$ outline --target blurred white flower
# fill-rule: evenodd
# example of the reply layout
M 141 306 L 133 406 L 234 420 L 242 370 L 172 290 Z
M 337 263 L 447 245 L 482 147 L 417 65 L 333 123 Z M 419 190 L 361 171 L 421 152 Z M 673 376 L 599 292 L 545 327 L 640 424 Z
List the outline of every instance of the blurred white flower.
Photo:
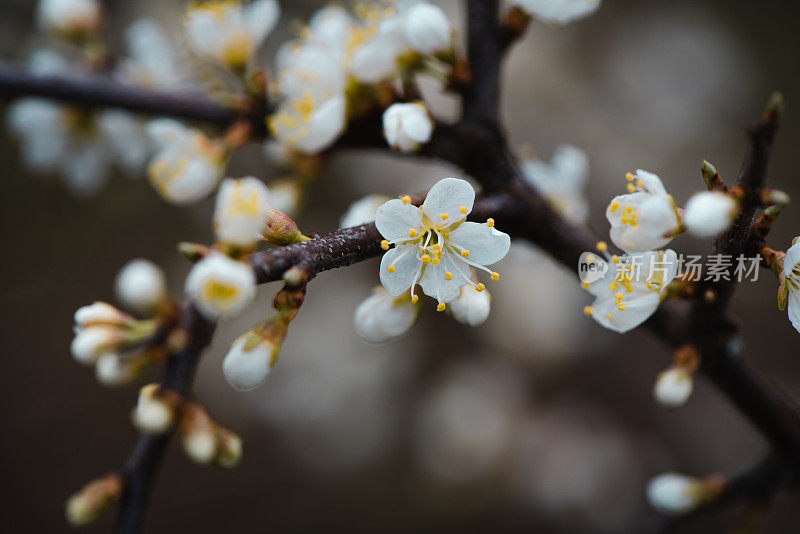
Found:
M 449 309 L 454 319 L 462 323 L 475 327 L 484 323 L 487 319 L 489 315 L 491 298 L 488 290 L 477 291 L 472 283 L 462 286 L 460 295 L 450 303 Z
M 97 359 L 95 367 L 95 372 L 98 382 L 105 386 L 111 387 L 124 385 L 131 382 L 139 376 L 139 372 L 142 367 L 139 360 L 135 358 L 124 358 L 114 353 L 104 353 Z
M 106 325 L 96 325 L 83 328 L 79 328 L 71 343 L 71 352 L 75 360 L 85 365 L 94 365 L 102 354 L 116 351 L 124 339 L 123 335 L 119 327 Z
M 548 23 L 559 24 L 563 25 L 590 15 L 597 11 L 601 4 L 601 0 L 512 0 L 513 4 L 518 6 L 530 15 Z
M 359 304 L 354 313 L 354 327 L 359 336 L 367 343 L 378 344 L 394 340 L 406 334 L 416 322 L 420 309 L 420 304 L 411 302 L 407 295 L 396 297 L 390 296 L 383 287 L 378 286 L 374 289 L 372 294 Z
M 359 17 L 362 26 L 355 32 L 352 40 L 354 44 L 352 52 L 349 57 L 349 66 L 350 72 L 355 79 L 364 83 L 374 83 L 393 76 L 397 70 L 397 58 L 408 49 L 405 33 L 404 22 L 401 12 L 391 7 L 384 7 L 377 4 L 365 4 Z
M 704 485 L 701 480 L 676 473 L 664 473 L 650 480 L 647 486 L 647 499 L 652 506 L 663 513 L 671 515 L 679 515 L 690 511 L 698 505 L 704 497 L 705 491 Z
M 374 222 L 377 209 L 383 204 L 391 199 L 385 195 L 371 194 L 353 202 L 342 217 L 339 224 L 339 228 L 346 228 Z
M 738 202 L 729 195 L 718 191 L 696 193 L 687 201 L 683 221 L 688 231 L 696 236 L 703 238 L 713 237 L 727 230 L 737 215 L 739 210 Z
M 446 303 L 456 298 L 465 283 L 471 283 L 470 266 L 489 272 L 493 280 L 498 280 L 500 275 L 484 267 L 502 259 L 509 250 L 510 237 L 494 228 L 494 221 L 490 219 L 484 224 L 464 221 L 473 207 L 475 192 L 468 182 L 454 178 L 444 178 L 431 188 L 421 208 L 412 205 L 408 197 L 388 201 L 377 210 L 375 222 L 378 230 L 385 239 L 382 245 L 386 250 L 392 244 L 397 245 L 383 255 L 380 268 L 380 281 L 391 296 L 398 296 L 407 291 L 412 295 L 412 301 L 416 301 L 415 288 L 418 282 L 426 294 L 438 300 L 437 311 L 444 311 Z M 476 289 L 483 290 L 483 284 L 477 284 Z
M 120 301 L 133 310 L 145 314 L 153 312 L 168 296 L 165 274 L 155 263 L 145 259 L 135 259 L 128 262 L 118 273 L 115 282 L 115 292 Z
M 193 2 L 188 5 L 185 17 L 185 30 L 187 41 L 193 52 L 203 58 L 213 60 L 229 67 L 234 70 L 244 70 L 252 60 L 263 41 L 276 25 L 280 14 L 280 8 L 277 0 L 255 0 L 251 2 L 220 0 L 212 0 L 205 2 Z
M 669 234 L 680 229 L 680 221 L 674 201 L 665 189 L 660 179 L 657 175 L 638 169 L 635 174 L 628 173 L 626 177 L 628 181 L 628 194 L 618 196 L 613 199 L 606 210 L 606 217 L 611 225 L 610 236 L 615 245 L 628 252 L 642 252 L 661 248 L 673 240 Z
M 282 102 L 275 113 L 268 118 L 268 124 L 271 132 L 278 141 L 302 153 L 311 154 L 317 153 L 328 147 L 340 136 L 344 129 L 346 117 L 346 103 L 343 95 L 335 95 L 323 101 L 317 101 L 311 92 L 307 92 L 302 96 L 292 97 Z
M 80 39 L 98 30 L 102 22 L 102 4 L 97 0 L 40 0 L 38 5 L 37 18 L 40 28 L 71 38 Z
M 418 149 L 421 144 L 427 143 L 430 139 L 434 126 L 424 103 L 414 102 L 416 103 L 396 103 L 387 108 L 382 119 L 384 136 L 391 147 L 402 152 L 410 152 Z
M 153 185 L 164 199 L 177 204 L 184 204 L 197 201 L 208 195 L 216 186 L 223 174 L 227 156 L 225 147 L 220 141 L 208 138 L 198 130 L 188 128 L 176 121 L 169 119 L 156 119 L 147 124 L 147 132 L 160 149 L 151 161 L 148 168 L 148 175 Z
M 792 245 L 786 252 L 784 259 L 784 270 L 785 284 L 788 289 L 788 300 L 787 309 L 789 320 L 797 331 L 800 332 L 800 243 L 798 242 L 800 238 L 796 237 L 793 241 Z
M 187 85 L 188 70 L 166 33 L 156 20 L 145 18 L 136 21 L 129 26 L 124 35 L 127 55 L 121 59 L 117 73 L 118 77 L 128 83 L 151 89 L 184 89 Z
M 264 381 L 274 364 L 280 348 L 267 337 L 262 335 L 255 330 L 251 330 L 237 338 L 223 361 L 223 372 L 229 384 L 239 391 L 248 391 L 256 388 Z
M 522 163 L 523 175 L 529 183 L 547 199 L 557 211 L 570 220 L 577 223 L 584 223 L 588 215 L 589 205 L 584 192 L 589 171 L 589 164 L 587 155 L 581 149 L 568 145 L 560 145 L 556 149 L 549 164 L 541 160 L 528 160 Z
M 595 297 L 594 303 L 583 310 L 604 327 L 620 333 L 624 333 L 643 323 L 657 310 L 666 287 L 676 277 L 678 265 L 677 256 L 672 249 L 661 251 L 651 251 L 623 256 L 616 259 L 602 278 L 592 283 L 584 282 L 583 286 Z
M 219 242 L 242 247 L 249 247 L 261 239 L 260 235 L 269 216 L 273 209 L 269 204 L 270 192 L 266 185 L 257 178 L 250 176 L 239 179 L 230 178 L 223 181 L 218 192 L 214 214 L 214 228 Z
M 256 278 L 252 268 L 247 264 L 229 258 L 221 254 L 212 254 L 198 262 L 191 270 L 186 280 L 185 290 L 206 318 L 213 320 L 222 317 L 228 317 L 238 314 L 254 299 L 256 290 Z
M 132 415 L 132 419 L 135 425 L 140 431 L 153 434 L 160 434 L 169 430 L 173 423 L 175 415 L 173 407 L 159 394 L 160 384 L 149 384 L 141 388 L 136 406 Z
M 693 390 L 693 378 L 691 372 L 680 366 L 673 366 L 659 374 L 656 380 L 653 392 L 655 400 L 664 407 L 673 408 L 684 405 L 690 397 Z
M 411 48 L 420 53 L 430 55 L 446 51 L 452 46 L 452 40 L 453 28 L 448 18 L 442 9 L 435 5 L 425 2 L 419 2 L 413 4 L 405 15 L 404 27 L 405 37 Z
M 76 327 L 81 328 L 98 325 L 117 326 L 123 326 L 133 320 L 131 316 L 121 311 L 115 307 L 107 303 L 98 301 L 90 305 L 84 306 L 78 309 L 74 315 L 74 322 Z

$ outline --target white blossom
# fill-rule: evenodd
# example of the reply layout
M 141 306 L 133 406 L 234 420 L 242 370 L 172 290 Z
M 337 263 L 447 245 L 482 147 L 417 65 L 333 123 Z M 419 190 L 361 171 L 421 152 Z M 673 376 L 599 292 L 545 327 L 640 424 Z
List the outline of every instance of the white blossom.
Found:
M 158 434 L 166 432 L 173 425 L 175 413 L 172 407 L 159 393 L 160 384 L 150 384 L 141 388 L 137 404 L 133 412 L 132 417 L 134 423 L 139 430 L 149 433 Z
M 568 145 L 561 145 L 556 148 L 550 163 L 540 160 L 528 160 L 522 163 L 523 177 L 551 203 L 555 209 L 568 219 L 577 223 L 584 223 L 588 216 L 588 202 L 585 195 L 585 188 L 589 170 L 588 156 L 581 149 Z
M 681 406 L 685 404 L 691 395 L 693 388 L 693 381 L 692 374 L 684 368 L 679 366 L 674 366 L 659 374 L 655 383 L 653 393 L 657 402 L 664 407 L 673 408 Z
M 374 222 L 377 209 L 383 204 L 390 200 L 388 196 L 377 194 L 371 194 L 353 202 L 342 217 L 339 224 L 339 228 L 346 228 Z
M 354 326 L 357 333 L 365 342 L 375 344 L 386 343 L 402 336 L 409 331 L 418 318 L 420 306 L 417 302 L 413 304 L 406 294 L 396 297 L 390 296 L 383 287 L 375 287 L 372 294 L 359 304 L 354 313 Z
M 214 188 L 222 177 L 227 156 L 224 145 L 219 141 L 210 139 L 198 130 L 188 128 L 176 121 L 168 119 L 156 119 L 147 125 L 148 133 L 160 150 L 150 162 L 148 170 L 149 178 L 156 189 L 164 199 L 177 204 L 184 204 L 194 202 L 208 195 Z
M 647 486 L 647 499 L 652 506 L 663 513 L 671 515 L 679 515 L 690 511 L 698 505 L 703 498 L 704 490 L 702 482 L 698 479 L 675 473 L 664 473 L 650 480 Z
M 194 53 L 201 57 L 221 63 L 235 70 L 244 69 L 250 63 L 261 44 L 277 23 L 280 13 L 280 8 L 277 0 L 255 0 L 247 3 L 224 0 L 214 0 L 206 2 L 191 3 L 187 9 L 185 20 L 185 31 L 188 43 Z
M 235 340 L 223 362 L 223 372 L 229 384 L 239 391 L 248 391 L 256 388 L 265 380 L 276 360 L 279 349 L 269 338 L 260 335 L 254 331 L 249 331 Z
M 350 72 L 354 78 L 363 83 L 374 83 L 393 76 L 397 70 L 397 58 L 409 48 L 406 40 L 404 22 L 402 14 L 391 8 L 383 8 L 379 5 L 365 6 L 365 12 L 360 16 L 363 25 L 354 36 L 354 40 L 357 44 L 354 48 L 349 58 L 349 66 Z
M 435 5 L 425 2 L 414 3 L 405 15 L 404 26 L 405 37 L 409 45 L 416 51 L 423 54 L 434 54 L 448 50 L 451 46 L 453 29 L 451 23 L 442 9 Z
M 545 22 L 563 25 L 590 15 L 599 9 L 602 0 L 512 0 L 513 4 L 518 6 L 530 15 L 539 19 Z
M 120 301 L 133 310 L 142 313 L 147 313 L 151 312 L 168 297 L 165 275 L 161 269 L 151 261 L 139 258 L 129 261 L 118 273 L 115 282 L 115 292 Z
M 606 217 L 611 225 L 610 236 L 615 245 L 627 252 L 642 252 L 661 248 L 672 240 L 671 234 L 680 229 L 680 220 L 673 199 L 666 191 L 660 179 L 657 175 L 638 169 L 635 175 L 630 173 L 626 177 L 628 181 L 628 194 L 618 196 L 613 199 L 606 210 Z
M 391 147 L 402 152 L 410 152 L 416 150 L 420 145 L 429 142 L 433 129 L 433 123 L 424 104 L 417 102 L 413 103 L 394 103 L 384 112 L 382 120 L 384 136 Z
M 382 245 L 387 250 L 390 244 L 396 245 L 383 256 L 380 268 L 380 280 L 390 296 L 398 296 L 408 290 L 416 302 L 415 288 L 418 282 L 425 293 L 440 302 L 436 310 L 443 311 L 446 303 L 456 298 L 465 283 L 471 283 L 470 266 L 489 272 L 493 280 L 498 280 L 500 275 L 484 267 L 502 259 L 509 250 L 510 237 L 494 228 L 494 220 L 490 219 L 484 224 L 464 221 L 473 207 L 475 192 L 466 181 L 454 178 L 444 178 L 431 188 L 421 208 L 411 205 L 409 197 L 388 201 L 377 210 L 375 224 L 385 239 Z M 483 284 L 477 284 L 477 289 L 484 289 Z
M 584 311 L 604 327 L 620 333 L 624 333 L 638 326 L 650 317 L 657 309 L 669 283 L 676 277 L 678 264 L 676 252 L 668 249 L 663 251 L 651 251 L 612 258 L 613 263 L 602 278 L 592 283 L 584 282 L 584 287 L 596 298 L 592 305 L 586 307 Z
M 306 92 L 303 96 L 293 97 L 283 101 L 276 112 L 267 119 L 270 130 L 277 140 L 300 152 L 307 154 L 317 153 L 331 145 L 343 132 L 346 120 L 346 102 L 343 95 L 335 95 L 323 101 L 316 100 L 311 92 Z
M 123 326 L 133 320 L 131 316 L 121 311 L 115 307 L 107 303 L 98 301 L 90 305 L 84 306 L 78 309 L 74 315 L 74 322 L 76 327 L 81 328 L 85 328 L 98 325 L 115 326 Z
M 788 300 L 787 309 L 789 320 L 797 331 L 800 332 L 800 243 L 798 243 L 799 238 L 795 238 L 792 245 L 786 252 L 784 259 L 784 271 L 785 283 L 788 290 Z
M 38 5 L 37 18 L 39 26 L 45 30 L 55 32 L 70 37 L 81 37 L 96 31 L 102 22 L 102 4 L 97 0 L 40 0 Z
M 185 289 L 187 294 L 192 298 L 200 311 L 210 320 L 214 320 L 220 317 L 228 317 L 239 313 L 254 299 L 256 290 L 256 278 L 252 268 L 247 264 L 231 259 L 224 255 L 215 253 L 208 256 L 197 263 L 192 269 L 187 277 Z
M 205 428 L 203 429 L 193 429 L 185 433 L 182 437 L 182 443 L 184 450 L 189 457 L 195 462 L 202 465 L 210 464 L 213 460 L 217 453 L 217 441 L 216 437 L 211 429 Z
M 116 350 L 123 340 L 123 335 L 119 328 L 115 326 L 103 325 L 98 325 L 85 328 L 79 328 L 71 343 L 71 353 L 77 362 L 87 365 L 94 365 L 98 358 L 103 354 L 107 352 Z
M 460 295 L 450 303 L 450 311 L 454 319 L 461 323 L 471 326 L 476 327 L 484 323 L 489 318 L 491 297 L 487 290 L 477 291 L 472 283 L 462 286 Z
M 707 191 L 695 194 L 688 201 L 685 207 L 685 213 L 683 217 L 683 221 L 689 232 L 701 238 L 708 238 L 713 237 L 727 230 L 737 215 L 739 208 L 738 202 L 728 194 L 716 191 L 711 192 Z
M 239 179 L 226 179 L 222 184 L 218 193 L 214 215 L 214 227 L 219 242 L 245 247 L 251 246 L 260 239 L 260 235 L 269 216 L 273 209 L 269 204 L 270 192 L 266 185 L 255 177 L 250 176 Z
M 187 82 L 188 70 L 163 28 L 153 19 L 144 18 L 136 21 L 128 27 L 125 33 L 125 42 L 127 55 L 121 59 L 117 74 L 120 79 L 128 83 L 151 89 L 187 89 Z

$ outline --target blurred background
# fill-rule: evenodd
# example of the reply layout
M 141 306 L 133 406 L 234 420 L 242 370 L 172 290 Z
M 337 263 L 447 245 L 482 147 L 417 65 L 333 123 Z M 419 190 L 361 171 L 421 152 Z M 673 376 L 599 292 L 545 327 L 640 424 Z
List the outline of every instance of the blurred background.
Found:
M 264 286 L 249 313 L 221 325 L 200 367 L 195 393 L 216 420 L 243 436 L 245 456 L 239 467 L 227 472 L 195 466 L 173 445 L 158 477 L 146 523 L 147 532 L 523 531 L 547 533 L 646 532 L 658 519 L 643 498 L 647 479 L 669 469 L 693 475 L 734 474 L 758 462 L 768 449 L 758 433 L 702 378 L 688 404 L 675 412 L 658 407 L 650 394 L 655 376 L 669 364 L 669 353 L 644 331 L 617 336 L 582 315 L 589 298 L 576 285 L 573 273 L 554 264 L 532 247 L 517 242 L 498 268 L 503 282 L 491 286 L 493 311 L 486 325 L 473 330 L 426 306 L 417 325 L 404 339 L 379 347 L 365 345 L 352 329 L 352 312 L 376 283 L 377 261 L 321 275 L 309 286 L 308 296 L 269 379 L 258 391 L 237 394 L 224 380 L 220 364 L 232 339 L 264 317 L 277 285 Z M 607 0 L 595 16 L 558 30 L 536 22 L 511 53 L 504 70 L 503 112 L 513 146 L 548 160 L 557 144 L 568 143 L 584 148 L 590 157 L 590 224 L 602 235 L 608 235 L 604 212 L 608 199 L 624 190 L 624 172 L 641 167 L 659 174 L 679 204 L 703 186 L 698 168 L 705 157 L 727 178 L 734 179 L 746 146 L 744 127 L 755 120 L 771 90 L 783 90 L 788 106 L 771 169 L 770 184 L 799 199 L 800 79 L 798 68 L 800 4 L 786 0 Z M 94 300 L 113 301 L 113 275 L 129 259 L 142 256 L 163 265 L 178 296 L 189 265 L 174 251 L 177 241 L 211 242 L 212 199 L 185 209 L 166 205 L 144 180 L 114 175 L 97 195 L 87 199 L 72 198 L 54 176 L 35 176 L 21 166 L 18 142 L 4 131 L 0 135 L 3 306 L 0 312 L 0 336 L 4 341 L 0 455 L 6 523 L 14 532 L 66 532 L 63 508 L 66 496 L 126 458 L 137 436 L 128 418 L 137 394 L 136 386 L 107 390 L 69 356 L 73 310 Z M 424 189 L 458 169 L 379 154 L 349 152 L 334 157 L 321 180 L 309 189 L 306 208 L 296 219 L 303 231 L 331 232 L 350 202 L 370 192 L 394 194 Z M 775 305 L 776 282 L 764 271 L 758 282 L 742 284 L 734 309 L 745 320 L 746 357 L 800 403 L 800 363 L 795 349 L 798 334 Z M 35 47 L 32 1 L 0 0 L 0 59 L 20 64 Z M 140 16 L 155 16 L 178 33 L 182 2 L 108 1 L 110 42 L 117 44 L 126 25 Z M 268 64 L 277 46 L 289 37 L 292 19 L 308 17 L 322 2 L 284 1 L 280 28 L 269 37 L 263 58 Z M 228 175 L 256 174 L 268 181 L 281 177 L 255 143 L 236 154 Z M 797 530 L 799 499 L 781 493 L 767 521 L 768 533 Z M 788 208 L 769 238 L 776 248 L 785 249 L 799 230 L 800 210 Z M 692 524 L 684 532 L 725 532 L 734 526 L 742 510 L 732 510 Z M 457 101 L 434 94 L 431 106 L 440 117 L 455 117 Z M 702 253 L 709 245 L 682 235 L 671 246 L 681 253 Z M 460 1 L 439 1 L 460 29 L 465 18 Z M 112 520 L 107 518 L 87 531 L 107 531 Z

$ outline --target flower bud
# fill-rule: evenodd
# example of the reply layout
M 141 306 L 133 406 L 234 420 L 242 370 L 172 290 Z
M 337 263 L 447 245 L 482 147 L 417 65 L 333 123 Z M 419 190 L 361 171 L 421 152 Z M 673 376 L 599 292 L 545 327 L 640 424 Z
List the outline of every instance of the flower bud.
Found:
M 267 243 L 277 246 L 285 246 L 309 240 L 300 232 L 295 222 L 289 216 L 274 208 L 270 207 L 271 209 L 262 228 L 261 235 Z
M 601 0 L 512 0 L 512 4 L 518 6 L 531 16 L 535 17 L 540 20 L 547 23 L 563 25 L 593 14 L 601 5 Z
M 655 400 L 662 406 L 670 408 L 675 408 L 684 405 L 691 395 L 693 388 L 693 381 L 692 374 L 687 370 L 680 366 L 673 366 L 659 374 L 655 383 L 653 392 Z
M 739 208 L 737 201 L 727 194 L 716 191 L 698 193 L 691 197 L 686 205 L 683 221 L 689 231 L 697 237 L 706 238 L 713 237 L 725 231 L 730 225 L 738 214 Z
M 690 511 L 702 501 L 707 492 L 702 481 L 698 479 L 675 473 L 664 473 L 650 480 L 647 486 L 647 499 L 652 506 L 663 513 L 671 515 L 679 515 Z
M 234 468 L 241 460 L 243 452 L 242 441 L 239 436 L 219 426 L 217 430 L 218 448 L 218 453 L 214 461 L 217 466 L 223 468 Z
M 158 306 L 168 295 L 165 276 L 163 272 L 158 266 L 146 259 L 134 259 L 126 264 L 118 273 L 115 283 L 115 290 L 118 297 L 124 304 L 136 312 L 149 313 L 155 310 Z
M 433 124 L 425 106 L 420 103 L 397 103 L 392 105 L 383 113 L 383 125 L 384 135 L 389 145 L 394 149 L 403 152 L 410 152 L 416 150 L 421 144 L 430 141 L 433 129 Z
M 140 431 L 153 434 L 160 434 L 168 431 L 171 427 L 174 421 L 174 407 L 175 403 L 171 396 L 161 390 L 159 384 L 149 384 L 141 388 L 136 408 L 134 410 L 132 416 L 134 424 Z
M 90 305 L 84 306 L 75 311 L 74 320 L 76 327 L 83 328 L 100 325 L 113 326 L 123 326 L 134 320 L 131 316 L 121 311 L 115 307 L 107 303 L 98 301 Z
M 358 335 L 367 343 L 378 344 L 397 339 L 409 331 L 416 321 L 419 314 L 420 304 L 412 302 L 406 293 L 396 298 L 390 296 L 382 286 L 374 289 L 372 294 L 357 306 L 354 315 L 354 327 Z
M 59 34 L 69 39 L 81 39 L 98 30 L 102 21 L 102 8 L 99 0 L 40 0 L 37 14 L 39 26 L 43 29 Z
M 230 385 L 240 391 L 246 391 L 254 389 L 261 384 L 269 373 L 277 358 L 283 338 L 279 334 L 277 339 L 272 339 L 268 328 L 262 330 L 258 328 L 249 331 L 237 338 L 223 361 L 223 372 Z
M 489 315 L 491 298 L 487 290 L 477 291 L 471 283 L 462 287 L 459 297 L 449 303 L 449 308 L 454 319 L 462 323 L 475 327 L 480 325 L 485 322 Z
M 391 199 L 385 195 L 373 194 L 364 197 L 350 204 L 350 205 L 340 221 L 339 228 L 346 228 L 374 222 L 377 209 L 382 205 Z
M 79 362 L 86 365 L 93 365 L 101 354 L 116 350 L 123 339 L 122 332 L 116 327 L 101 325 L 78 329 L 76 334 L 71 343 L 71 352 L 74 358 Z
M 247 264 L 233 260 L 221 254 L 212 254 L 197 263 L 190 272 L 187 278 L 185 286 L 186 293 L 193 299 L 198 308 L 208 320 L 215 320 L 220 317 L 226 317 L 234 315 L 242 311 L 255 297 L 256 289 L 256 279 L 252 268 Z
M 404 29 L 406 38 L 410 46 L 419 53 L 432 55 L 449 49 L 452 44 L 452 34 L 453 30 L 450 22 L 443 10 L 437 6 L 426 2 L 420 2 L 411 7 L 406 15 Z
M 214 217 L 214 226 L 218 241 L 224 243 L 241 247 L 250 247 L 260 238 L 259 234 L 272 210 L 268 201 L 270 193 L 266 185 L 256 178 L 250 176 L 239 179 L 227 179 L 223 181 L 217 196 Z
M 92 481 L 86 485 L 78 492 L 72 495 L 66 503 L 66 516 L 69 523 L 74 526 L 81 526 L 89 524 L 98 519 L 120 496 L 123 488 L 123 482 L 119 475 L 110 474 Z
M 95 369 L 96 378 L 102 385 L 110 387 L 128 384 L 138 377 L 143 366 L 135 359 L 124 359 L 120 356 L 114 353 L 106 353 L 99 356 L 96 362 Z

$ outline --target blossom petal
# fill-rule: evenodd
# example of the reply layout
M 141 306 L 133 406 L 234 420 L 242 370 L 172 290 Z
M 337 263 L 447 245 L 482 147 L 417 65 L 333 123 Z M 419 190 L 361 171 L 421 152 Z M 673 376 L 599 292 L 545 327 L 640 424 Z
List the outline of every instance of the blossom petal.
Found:
M 800 291 L 790 291 L 788 298 L 787 310 L 789 319 L 796 330 L 800 333 Z
M 490 265 L 500 260 L 508 253 L 510 245 L 510 236 L 506 234 L 486 225 L 472 222 L 465 222 L 450 233 L 448 239 L 451 243 L 469 251 L 469 260 L 482 265 Z
M 790 247 L 786 252 L 784 260 L 784 273 L 787 277 L 791 276 L 794 269 L 800 261 L 800 239 L 798 239 L 798 242 Z
M 345 117 L 346 105 L 343 96 L 336 96 L 325 101 L 312 115 L 307 134 L 296 142 L 296 147 L 299 151 L 310 154 L 318 152 L 329 146 L 341 133 L 345 125 Z
M 261 42 L 274 28 L 279 19 L 280 11 L 280 6 L 276 0 L 257 0 L 245 6 L 245 24 L 247 25 L 248 31 L 258 46 Z
M 452 224 L 464 219 L 472 209 L 475 196 L 475 192 L 471 185 L 464 180 L 455 178 L 446 178 L 436 183 L 429 191 L 424 202 L 421 207 L 423 213 L 433 221 L 440 222 L 440 215 L 445 213 L 449 215 L 447 223 Z M 461 207 L 466 207 L 466 213 L 462 213 Z
M 384 238 L 390 241 L 396 241 L 409 238 L 409 229 L 419 229 L 422 225 L 422 211 L 414 205 L 404 203 L 401 199 L 394 199 L 385 203 L 378 208 L 375 215 L 375 223 L 378 230 Z
M 679 224 L 678 218 L 669 196 L 652 196 L 642 203 L 638 217 L 638 223 L 644 233 L 653 238 L 661 238 L 667 233 L 676 228 Z
M 647 191 L 652 194 L 658 196 L 665 196 L 668 194 L 659 176 L 653 173 L 639 169 L 635 173 L 636 178 L 641 181 Z
M 401 245 L 392 249 L 385 253 L 381 261 L 380 272 L 380 279 L 382 284 L 389 294 L 394 297 L 398 296 L 411 289 L 411 285 L 418 276 L 422 266 L 422 262 L 417 258 L 416 253 L 418 249 L 416 245 Z M 395 271 L 390 273 L 388 270 L 389 265 L 394 265 Z
M 428 264 L 424 270 L 420 282 L 423 292 L 427 295 L 437 299 L 440 302 L 447 303 L 453 300 L 459 296 L 461 288 L 469 277 L 469 266 L 463 261 L 457 258 L 455 253 L 446 252 L 442 257 L 439 265 Z M 452 275 L 450 280 L 446 279 L 446 272 L 451 272 Z
M 604 327 L 619 333 L 625 333 L 637 327 L 649 318 L 657 309 L 660 303 L 660 296 L 656 292 L 648 295 L 625 302 L 625 310 L 618 310 L 615 301 L 610 299 L 595 303 L 592 307 L 592 315 L 595 320 Z

